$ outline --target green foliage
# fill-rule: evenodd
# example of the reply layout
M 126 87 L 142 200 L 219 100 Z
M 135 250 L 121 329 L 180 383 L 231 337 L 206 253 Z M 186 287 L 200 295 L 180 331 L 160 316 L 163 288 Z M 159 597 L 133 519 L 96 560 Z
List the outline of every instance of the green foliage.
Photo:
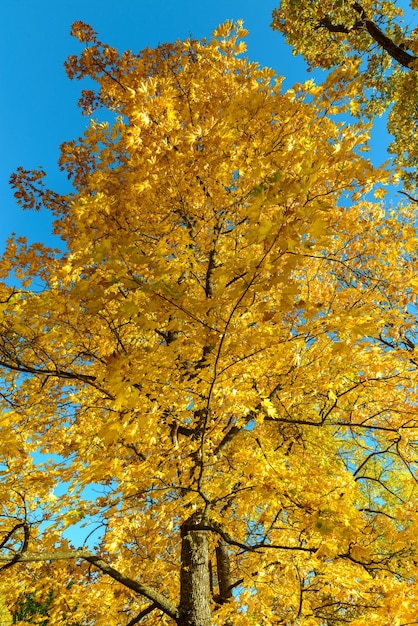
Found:
M 44 626 L 48 623 L 48 611 L 53 599 L 53 593 L 51 589 L 45 599 L 41 600 L 37 600 L 35 594 L 31 593 L 24 596 L 18 609 L 13 614 L 13 624 L 17 624 L 22 621 L 36 624 Z

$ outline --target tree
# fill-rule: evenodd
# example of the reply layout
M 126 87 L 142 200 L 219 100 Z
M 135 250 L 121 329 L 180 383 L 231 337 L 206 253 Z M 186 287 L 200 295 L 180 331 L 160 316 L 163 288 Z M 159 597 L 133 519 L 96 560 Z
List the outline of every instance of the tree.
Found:
M 377 2 L 369 0 L 360 3 L 354 0 L 317 2 L 313 0 L 281 0 L 279 8 L 273 12 L 272 28 L 283 33 L 296 54 L 302 54 L 311 67 L 319 67 L 325 69 L 337 68 L 337 74 L 348 70 L 353 81 L 353 97 L 348 103 L 351 113 L 360 117 L 381 115 L 389 108 L 388 129 L 394 138 L 389 150 L 395 155 L 395 161 L 404 168 L 404 179 L 407 187 L 412 188 L 417 184 L 418 147 L 417 143 L 418 59 L 418 28 L 410 29 L 404 11 L 393 1 Z M 417 8 L 416 0 L 411 0 L 411 11 Z M 351 72 L 353 62 L 357 71 Z
M 2 561 L 11 609 L 24 592 L 55 591 L 48 608 L 49 624 L 176 624 L 186 626 L 225 624 L 379 625 L 412 622 L 417 600 L 416 479 L 416 235 L 413 206 L 385 207 L 381 200 L 391 172 L 374 168 L 362 155 L 368 130 L 359 123 L 351 126 L 332 120 L 332 85 L 296 87 L 283 93 L 273 71 L 245 61 L 242 24 L 224 23 L 209 41 L 187 41 L 122 55 L 100 42 L 90 27 L 77 21 L 72 31 L 85 46 L 80 56 L 68 59 L 68 75 L 97 82 L 97 92 L 83 92 L 82 105 L 88 115 L 96 107 L 105 107 L 112 121 L 92 120 L 83 138 L 62 145 L 61 165 L 75 186 L 72 194 L 60 195 L 43 186 L 43 172 L 19 170 L 13 178 L 16 196 L 24 208 L 47 206 L 56 215 L 55 232 L 65 243 L 64 253 L 12 238 L 2 260 L 0 365 L 2 369 L 1 507 Z M 76 548 L 61 537 L 63 529 L 85 522 L 86 544 Z M 68 486 L 63 496 L 53 491 L 59 484 Z

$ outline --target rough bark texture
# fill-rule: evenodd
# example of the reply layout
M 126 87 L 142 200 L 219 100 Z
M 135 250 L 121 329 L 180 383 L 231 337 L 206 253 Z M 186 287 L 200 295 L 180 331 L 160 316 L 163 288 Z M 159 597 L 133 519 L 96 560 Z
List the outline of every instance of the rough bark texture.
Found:
M 368 32 L 371 36 L 390 56 L 404 67 L 408 69 L 413 69 L 412 65 L 416 58 L 416 57 L 410 54 L 394 43 L 390 38 L 385 35 L 375 23 L 369 20 L 365 20 L 365 26 Z
M 232 586 L 230 572 L 230 563 L 228 550 L 226 542 L 221 538 L 218 543 L 216 550 L 217 569 L 219 590 L 219 599 L 221 603 L 228 601 L 232 596 Z
M 180 594 L 180 614 L 177 622 L 178 626 L 212 626 L 210 600 L 211 602 L 209 574 L 208 531 L 193 530 L 194 519 L 190 518 L 182 527 L 181 575 L 180 580 L 181 587 Z

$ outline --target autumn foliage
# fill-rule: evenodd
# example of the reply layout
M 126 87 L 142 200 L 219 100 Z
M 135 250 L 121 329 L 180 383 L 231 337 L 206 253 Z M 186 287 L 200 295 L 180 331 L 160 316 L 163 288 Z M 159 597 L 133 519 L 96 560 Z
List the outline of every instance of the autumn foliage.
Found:
M 418 91 L 418 30 L 414 13 L 418 6 L 417 0 L 399 3 L 392 0 L 377 2 L 373 0 L 324 0 L 320 2 L 309 0 L 281 0 L 278 8 L 273 11 L 272 28 L 284 34 L 288 43 L 293 47 L 294 54 L 302 54 L 311 68 L 336 69 L 338 73 L 355 65 L 357 71 L 351 77 L 352 93 L 344 105 L 355 116 L 373 118 L 388 113 L 388 128 L 393 140 L 389 148 L 397 164 L 401 166 L 405 183 L 410 189 L 416 189 L 418 181 L 418 118 L 417 113 Z
M 81 105 L 88 116 L 97 108 L 107 108 L 107 123 L 93 119 L 83 138 L 62 145 L 60 162 L 75 190 L 65 197 L 42 186 L 43 172 L 18 171 L 12 181 L 22 207 L 48 206 L 56 216 L 55 231 L 66 245 L 63 253 L 11 239 L 2 261 L 0 366 L 1 370 L 1 578 L 9 610 L 15 613 L 25 594 L 48 604 L 49 625 L 175 624 L 191 626 L 230 625 L 375 626 L 414 623 L 418 603 L 416 455 L 417 451 L 416 244 L 414 205 L 393 207 L 383 201 L 391 173 L 373 167 L 363 155 L 368 129 L 360 122 L 351 126 L 333 119 L 334 105 L 350 83 L 335 75 L 321 88 L 310 82 L 284 92 L 273 71 L 244 60 L 243 25 L 226 23 L 207 41 L 187 41 L 122 55 L 98 41 L 92 28 L 77 22 L 72 30 L 84 46 L 83 52 L 66 63 L 70 77 L 95 79 L 97 92 L 84 92 Z M 61 533 L 80 522 L 86 525 L 71 544 Z

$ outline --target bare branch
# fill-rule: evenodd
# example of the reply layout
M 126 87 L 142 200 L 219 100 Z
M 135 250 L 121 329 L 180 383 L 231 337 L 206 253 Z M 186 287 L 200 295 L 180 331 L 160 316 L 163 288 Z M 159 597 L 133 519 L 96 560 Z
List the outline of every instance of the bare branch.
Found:
M 418 203 L 418 198 L 414 198 L 413 196 L 408 193 L 404 191 L 400 191 L 398 192 L 406 196 L 413 202 Z

